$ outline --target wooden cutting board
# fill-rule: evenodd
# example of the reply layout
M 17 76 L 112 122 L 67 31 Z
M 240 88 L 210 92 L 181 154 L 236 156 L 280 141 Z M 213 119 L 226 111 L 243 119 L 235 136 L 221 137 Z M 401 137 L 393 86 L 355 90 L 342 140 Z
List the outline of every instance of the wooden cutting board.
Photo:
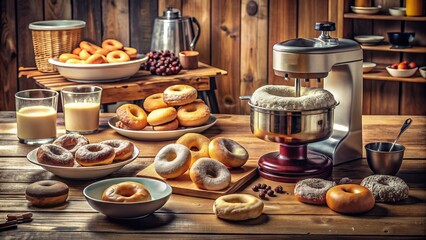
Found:
M 242 168 L 230 170 L 231 174 L 231 183 L 229 187 L 225 189 L 221 190 L 215 191 L 200 189 L 192 182 L 189 176 L 189 170 L 183 175 L 177 178 L 173 179 L 164 179 L 155 172 L 154 164 L 151 164 L 147 167 L 138 173 L 137 176 L 142 177 L 148 177 L 161 179 L 166 181 L 173 189 L 173 193 L 177 194 L 213 199 L 215 199 L 223 195 L 234 193 L 252 178 L 257 175 L 258 161 L 252 160 L 246 163 Z

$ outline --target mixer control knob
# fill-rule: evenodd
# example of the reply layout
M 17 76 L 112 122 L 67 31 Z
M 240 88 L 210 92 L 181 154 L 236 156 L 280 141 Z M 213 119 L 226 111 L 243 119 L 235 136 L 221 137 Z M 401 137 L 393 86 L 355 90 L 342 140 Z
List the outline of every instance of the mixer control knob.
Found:
M 316 22 L 315 26 L 315 30 L 322 31 L 334 31 L 336 30 L 335 25 L 335 23 L 334 22 L 322 21 L 320 22 Z

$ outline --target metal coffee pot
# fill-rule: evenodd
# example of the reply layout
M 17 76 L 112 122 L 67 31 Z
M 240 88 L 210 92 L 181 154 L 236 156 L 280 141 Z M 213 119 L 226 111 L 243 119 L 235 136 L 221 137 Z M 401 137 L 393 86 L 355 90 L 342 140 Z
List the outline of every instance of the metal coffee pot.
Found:
M 168 50 L 176 54 L 181 51 L 188 50 L 194 50 L 201 31 L 199 22 L 193 17 L 182 17 L 179 9 L 169 8 L 163 12 L 163 16 L 156 18 L 154 23 L 153 30 L 151 45 L 151 51 Z M 195 24 L 197 28 L 197 31 L 194 35 L 194 29 L 193 24 Z

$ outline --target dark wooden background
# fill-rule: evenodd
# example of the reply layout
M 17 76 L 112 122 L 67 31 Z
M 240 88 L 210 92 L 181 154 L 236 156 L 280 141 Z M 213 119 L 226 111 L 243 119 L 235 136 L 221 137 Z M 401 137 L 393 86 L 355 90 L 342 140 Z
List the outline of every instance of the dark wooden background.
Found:
M 315 21 L 328 19 L 337 20 L 338 0 L 254 0 L 258 5 L 258 13 L 251 17 L 246 11 L 248 0 L 85 0 L 0 0 L 0 79 L 1 85 L 0 110 L 14 110 L 14 95 L 17 90 L 36 87 L 27 82 L 18 80 L 18 67 L 23 66 L 35 66 L 31 35 L 28 25 L 33 21 L 57 19 L 78 19 L 86 21 L 86 27 L 84 31 L 84 38 L 99 44 L 104 38 L 117 38 L 125 44 L 136 48 L 141 52 L 149 51 L 153 21 L 166 7 L 171 6 L 181 9 L 183 15 L 195 16 L 201 24 L 202 30 L 201 37 L 196 48 L 201 54 L 201 61 L 228 71 L 228 75 L 219 79 L 217 91 L 221 113 L 248 114 L 247 103 L 239 100 L 239 95 L 249 95 L 257 88 L 265 84 L 293 84 L 273 75 L 271 64 L 271 55 L 272 47 L 275 43 L 297 37 L 315 37 L 319 34 L 313 29 Z M 425 98 L 425 84 L 390 82 L 364 80 L 364 114 L 419 114 L 426 115 Z M 367 25 L 364 30 L 377 32 L 389 21 L 376 25 Z M 411 56 L 419 60 L 421 64 L 426 65 L 425 56 Z M 393 57 L 380 56 L 377 60 L 396 61 Z M 311 83 L 311 86 L 321 86 L 321 83 Z M 401 4 L 401 0 L 396 0 L 397 4 Z

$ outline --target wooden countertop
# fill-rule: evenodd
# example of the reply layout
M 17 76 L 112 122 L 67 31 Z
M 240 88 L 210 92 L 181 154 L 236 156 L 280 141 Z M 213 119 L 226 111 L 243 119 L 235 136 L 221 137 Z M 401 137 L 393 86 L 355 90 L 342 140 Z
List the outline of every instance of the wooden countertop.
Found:
M 212 212 L 213 200 L 173 194 L 164 207 L 146 218 L 129 221 L 121 221 L 108 218 L 92 209 L 86 202 L 82 193 L 83 187 L 98 180 L 82 181 L 74 181 L 60 178 L 27 161 L 25 155 L 34 148 L 17 142 L 15 116 L 14 112 L 0 112 L 0 218 L 5 219 L 7 213 L 33 212 L 34 222 L 19 224 L 18 229 L 0 232 L 0 239 L 11 237 L 17 239 L 32 238 L 41 239 L 74 238 L 89 239 L 99 237 L 110 239 L 157 238 L 202 239 L 206 238 L 247 239 L 283 239 L 287 238 L 308 239 L 335 239 L 344 236 L 354 238 L 425 238 L 426 231 L 426 117 L 412 116 L 413 124 L 401 137 L 399 142 L 407 147 L 402 167 L 397 175 L 406 181 L 410 188 L 410 195 L 407 200 L 393 204 L 378 203 L 371 211 L 363 215 L 349 216 L 336 213 L 325 206 L 315 206 L 297 202 L 292 195 L 294 184 L 281 184 L 289 194 L 278 195 L 265 201 L 264 213 L 257 219 L 240 222 L 231 222 L 218 219 Z M 257 160 L 262 154 L 279 149 L 277 143 L 269 143 L 256 138 L 250 133 L 248 116 L 226 115 L 217 115 L 219 122 L 202 134 L 210 138 L 218 136 L 234 138 L 249 150 L 251 160 Z M 67 206 L 43 209 L 35 208 L 27 204 L 24 193 L 28 183 L 47 179 L 55 179 L 70 185 L 70 197 Z M 406 116 L 363 116 L 363 143 L 380 140 L 391 141 L 397 134 Z M 141 151 L 138 159 L 106 178 L 129 176 L 133 176 L 152 162 L 157 151 L 163 146 L 174 141 L 155 142 L 133 141 Z M 359 183 L 363 178 L 372 174 L 364 158 L 333 167 L 333 179 L 337 180 L 343 177 L 350 177 L 355 183 Z M 113 115 L 101 114 L 101 129 L 99 133 L 87 136 L 91 142 L 95 142 L 107 139 L 125 139 L 106 126 L 106 122 Z M 241 191 L 247 193 L 253 193 L 249 186 L 260 182 L 274 186 L 278 184 L 258 177 Z M 64 134 L 63 118 L 61 114 L 58 123 L 58 135 Z

